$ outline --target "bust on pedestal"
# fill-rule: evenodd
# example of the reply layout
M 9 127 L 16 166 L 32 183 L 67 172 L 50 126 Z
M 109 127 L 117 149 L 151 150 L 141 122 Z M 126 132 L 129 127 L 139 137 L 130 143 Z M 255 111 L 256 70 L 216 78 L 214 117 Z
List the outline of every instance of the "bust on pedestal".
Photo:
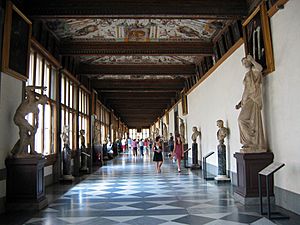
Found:
M 47 95 L 39 95 L 33 91 L 36 89 L 46 90 L 44 87 L 28 86 L 25 89 L 25 97 L 19 107 L 18 107 L 14 116 L 14 121 L 19 129 L 19 139 L 13 148 L 11 152 L 12 153 L 5 161 L 7 172 L 6 188 L 7 192 L 6 199 L 6 206 L 8 211 L 13 210 L 38 210 L 43 208 L 49 204 L 45 195 L 45 187 L 44 168 L 45 160 L 43 155 L 36 152 L 34 148 L 34 137 L 38 129 L 39 108 L 38 107 L 39 104 L 46 104 L 47 100 Z M 26 116 L 32 113 L 34 121 L 32 125 L 27 121 Z
M 197 128 L 195 125 L 193 128 L 193 133 L 191 137 L 192 141 L 193 141 L 192 146 L 192 164 L 191 169 L 199 169 L 200 167 L 199 163 L 198 162 L 198 150 L 197 137 L 201 135 L 201 132 L 197 130 Z
M 217 146 L 218 152 L 218 175 L 219 176 L 215 177 L 215 181 L 226 182 L 230 181 L 230 179 L 227 175 L 226 170 L 226 147 L 224 143 L 224 140 L 228 133 L 228 129 L 225 127 L 224 126 L 223 120 L 217 120 L 217 125 L 219 129 L 217 132 L 217 138 L 219 142 L 219 145 Z

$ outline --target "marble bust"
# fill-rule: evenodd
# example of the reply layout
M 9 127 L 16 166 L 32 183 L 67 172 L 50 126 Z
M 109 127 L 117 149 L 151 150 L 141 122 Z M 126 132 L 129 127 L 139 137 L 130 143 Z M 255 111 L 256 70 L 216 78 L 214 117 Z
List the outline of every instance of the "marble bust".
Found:
M 197 138 L 201 133 L 199 132 L 201 131 L 198 131 L 196 126 L 195 126 L 191 129 L 193 129 L 193 133 L 191 137 L 191 138 L 194 144 L 195 142 L 196 144 Z
M 223 120 L 217 120 L 217 125 L 219 129 L 217 132 L 217 140 L 218 140 L 220 144 L 224 144 L 224 140 L 228 133 L 228 130 L 225 126 L 224 128 L 224 124 Z

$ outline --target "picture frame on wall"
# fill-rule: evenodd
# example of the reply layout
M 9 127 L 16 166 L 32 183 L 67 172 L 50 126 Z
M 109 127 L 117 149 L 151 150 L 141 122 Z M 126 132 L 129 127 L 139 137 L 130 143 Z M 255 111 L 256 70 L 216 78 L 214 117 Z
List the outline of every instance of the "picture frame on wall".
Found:
M 23 81 L 27 80 L 28 76 L 29 55 L 30 49 L 30 43 L 32 28 L 32 23 L 10 0 L 7 4 L 6 9 L 4 29 L 3 45 L 2 58 L 2 71 L 18 79 Z
M 181 95 L 182 110 L 182 115 L 187 115 L 188 113 L 188 109 L 187 96 L 184 90 L 183 92 L 182 90 Z
M 262 65 L 264 74 L 267 74 L 275 70 L 271 38 L 269 20 L 268 16 L 265 2 L 262 2 L 254 11 L 242 24 L 243 28 L 243 36 L 245 48 L 246 55 L 251 54 L 258 63 Z

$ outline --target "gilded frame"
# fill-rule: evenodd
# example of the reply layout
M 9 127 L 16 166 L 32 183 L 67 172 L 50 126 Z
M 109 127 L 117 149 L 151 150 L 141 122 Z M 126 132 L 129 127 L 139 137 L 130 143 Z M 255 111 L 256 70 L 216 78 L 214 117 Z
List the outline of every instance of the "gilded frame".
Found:
M 267 13 L 267 10 L 265 2 L 262 2 L 254 11 L 242 24 L 243 28 L 243 37 L 245 45 L 245 49 L 246 55 L 250 54 L 259 63 L 263 66 L 263 72 L 265 75 L 274 71 L 275 69 L 273 54 L 270 29 L 269 20 Z
M 26 81 L 28 77 L 29 63 L 30 43 L 32 28 L 32 23 L 13 3 L 9 1 L 6 7 L 5 20 L 4 29 L 2 63 L 2 71 L 20 80 Z
M 182 91 L 181 96 L 182 110 L 182 115 L 187 115 L 188 113 L 188 109 L 187 96 L 185 91 Z

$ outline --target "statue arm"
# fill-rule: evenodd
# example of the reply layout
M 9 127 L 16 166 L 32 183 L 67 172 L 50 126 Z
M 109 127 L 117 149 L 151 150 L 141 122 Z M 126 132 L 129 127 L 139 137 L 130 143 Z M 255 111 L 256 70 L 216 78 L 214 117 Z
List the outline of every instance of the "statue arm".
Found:
M 247 59 L 249 59 L 253 65 L 254 69 L 259 72 L 262 72 L 263 68 L 259 63 L 255 61 L 253 57 L 250 55 L 249 56 L 248 54 Z

